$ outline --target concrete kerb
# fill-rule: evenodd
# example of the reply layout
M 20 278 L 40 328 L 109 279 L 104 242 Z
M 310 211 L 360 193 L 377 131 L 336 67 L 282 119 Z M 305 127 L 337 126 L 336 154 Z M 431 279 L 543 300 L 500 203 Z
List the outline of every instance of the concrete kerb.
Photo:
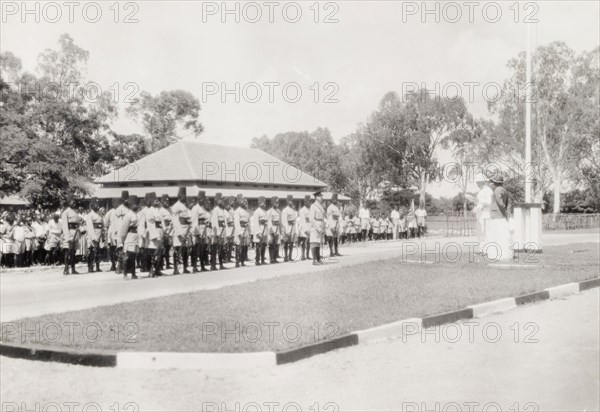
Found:
M 0 342 L 0 355 L 9 357 L 43 361 L 49 361 L 88 366 L 111 367 L 134 369 L 172 369 L 251 368 L 268 368 L 297 361 L 338 349 L 356 345 L 373 343 L 402 338 L 404 334 L 413 334 L 419 327 L 426 328 L 507 311 L 524 304 L 550 299 L 556 299 L 600 286 L 600 277 L 581 282 L 565 284 L 522 296 L 502 299 L 470 306 L 459 310 L 430 316 L 422 319 L 411 318 L 355 332 L 329 340 L 281 352 L 214 353 L 156 352 L 102 352 L 80 351 L 64 348 L 52 348 L 31 345 L 27 346 Z

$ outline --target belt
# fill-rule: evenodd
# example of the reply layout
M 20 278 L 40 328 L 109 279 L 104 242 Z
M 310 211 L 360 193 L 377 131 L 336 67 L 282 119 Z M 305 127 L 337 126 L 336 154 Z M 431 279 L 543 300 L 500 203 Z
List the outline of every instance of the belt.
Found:
M 155 222 L 155 228 L 159 228 L 158 229 L 162 228 L 162 223 L 160 222 Z
M 261 220 L 263 219 L 259 220 L 259 224 L 263 225 L 267 223 L 267 220 Z
M 221 228 L 225 226 L 225 222 L 223 221 L 218 221 L 218 226 L 221 227 Z
M 128 229 L 128 233 L 137 233 L 137 226 L 130 226 Z
M 102 223 L 94 223 L 93 225 L 95 229 L 101 229 L 103 227 Z
M 68 223 L 68 226 L 70 230 L 74 230 L 78 228 L 79 226 L 79 224 L 77 223 Z
M 234 223 L 233 222 L 228 222 L 227 224 L 229 227 L 233 227 L 234 225 Z
M 240 225 L 241 227 L 245 227 L 247 226 L 247 222 L 245 221 L 240 221 Z
M 185 217 L 180 217 L 179 220 L 180 224 L 184 225 L 188 225 L 192 222 L 189 221 L 192 219 Z

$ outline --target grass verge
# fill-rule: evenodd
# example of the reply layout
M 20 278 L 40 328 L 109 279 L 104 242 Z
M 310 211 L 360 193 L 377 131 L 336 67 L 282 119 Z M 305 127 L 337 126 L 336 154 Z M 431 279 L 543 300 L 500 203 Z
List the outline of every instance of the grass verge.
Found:
M 150 299 L 90 309 L 23 319 L 2 324 L 1 340 L 5 342 L 30 343 L 77 349 L 100 350 L 202 352 L 238 352 L 281 351 L 338 337 L 346 333 L 412 317 L 423 317 L 497 299 L 522 295 L 553 286 L 599 277 L 599 244 L 586 243 L 546 248 L 541 255 L 520 255 L 520 264 L 528 265 L 526 269 L 513 264 L 505 267 L 490 266 L 480 258 L 471 261 L 471 257 L 464 253 L 452 257 L 450 249 L 446 258 L 435 264 L 407 263 L 398 258 L 383 260 L 341 268 L 333 267 L 321 272 L 283 277 L 217 289 Z M 423 257 L 430 261 L 437 259 L 430 254 Z

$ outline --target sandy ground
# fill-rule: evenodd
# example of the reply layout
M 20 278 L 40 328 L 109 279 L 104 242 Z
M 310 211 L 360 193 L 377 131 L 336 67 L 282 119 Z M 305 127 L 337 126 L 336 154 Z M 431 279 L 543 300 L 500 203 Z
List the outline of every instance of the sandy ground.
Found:
M 172 370 L 154 371 L 83 367 L 0 358 L 2 411 L 31 409 L 48 410 L 69 410 L 69 404 L 75 409 L 130 410 L 150 411 L 157 410 L 249 411 L 288 410 L 334 411 L 338 410 L 457 411 L 479 410 L 546 411 L 595 411 L 600 409 L 599 388 L 600 381 L 599 336 L 599 288 L 566 298 L 520 307 L 509 312 L 429 330 L 399 340 L 344 349 L 288 365 L 265 370 Z M 52 403 L 57 404 L 61 409 L 50 409 Z

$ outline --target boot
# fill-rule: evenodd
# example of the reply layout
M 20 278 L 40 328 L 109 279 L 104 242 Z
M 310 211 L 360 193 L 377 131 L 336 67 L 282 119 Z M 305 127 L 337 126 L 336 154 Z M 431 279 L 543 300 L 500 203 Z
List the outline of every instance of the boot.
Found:
M 319 265 L 319 263 L 317 259 L 317 251 L 316 253 L 317 248 L 312 247 L 311 250 L 313 260 L 312 264 L 315 265 Z
M 216 245 L 213 245 L 212 247 L 211 254 L 211 259 L 210 257 L 211 264 L 211 268 L 209 268 L 213 271 L 217 270 L 216 265 L 217 256 L 216 255 Z
M 262 244 L 261 247 L 260 256 L 261 254 L 261 264 L 265 265 L 265 258 L 267 245 L 266 244 Z
M 224 270 L 225 268 L 223 263 L 225 258 L 225 251 L 221 248 L 219 251 L 218 255 L 219 257 L 219 268 L 220 270 Z
M 115 246 L 111 246 L 113 245 L 109 246 L 109 258 L 111 262 L 111 265 L 109 271 L 115 271 L 116 269 L 116 261 L 115 263 L 116 257 L 116 250 Z
M 180 257 L 181 252 L 180 249 L 175 249 L 174 251 L 174 255 L 173 264 L 174 268 L 173 275 L 179 275 L 180 273 L 178 268 Z M 168 266 L 166 267 L 169 267 L 168 262 L 167 264 Z
M 338 248 L 338 240 L 339 239 L 335 238 L 333 243 L 335 252 L 334 255 L 340 257 L 338 256 L 343 256 L 339 253 Z
M 305 251 L 305 246 L 304 242 L 300 242 L 301 255 L 301 259 L 302 261 L 306 260 Z
M 244 267 L 246 266 L 247 255 L 248 251 L 248 246 L 242 246 L 241 249 L 241 266 Z
M 284 262 L 288 262 L 289 261 L 288 256 L 288 242 L 284 242 L 284 246 L 283 244 L 284 250 Z
M 96 261 L 96 270 L 94 271 L 98 272 L 102 272 L 102 270 L 100 268 L 100 262 L 98 261 Z
M 75 266 L 75 260 L 76 259 L 72 258 L 71 263 L 71 273 L 74 274 L 78 274 L 80 273 L 76 271 Z
M 63 275 L 69 275 L 69 266 L 68 262 L 64 264 L 66 265 L 65 266 L 63 271 Z
M 240 267 L 240 259 L 241 255 L 240 251 L 240 247 L 241 246 L 237 245 L 235 247 L 235 267 L 238 268 Z
M 260 244 L 257 244 L 255 247 L 255 265 L 257 266 L 261 265 L 261 261 L 260 257 L 261 253 L 261 248 Z
M 200 254 L 199 261 L 200 259 L 201 272 L 203 272 L 207 271 L 206 267 L 205 266 L 205 250 L 206 246 L 204 245 L 203 244 L 200 248 Z
M 291 263 L 295 261 L 294 260 L 292 256 L 294 244 L 290 242 L 288 245 L 288 256 L 289 260 L 287 260 Z

